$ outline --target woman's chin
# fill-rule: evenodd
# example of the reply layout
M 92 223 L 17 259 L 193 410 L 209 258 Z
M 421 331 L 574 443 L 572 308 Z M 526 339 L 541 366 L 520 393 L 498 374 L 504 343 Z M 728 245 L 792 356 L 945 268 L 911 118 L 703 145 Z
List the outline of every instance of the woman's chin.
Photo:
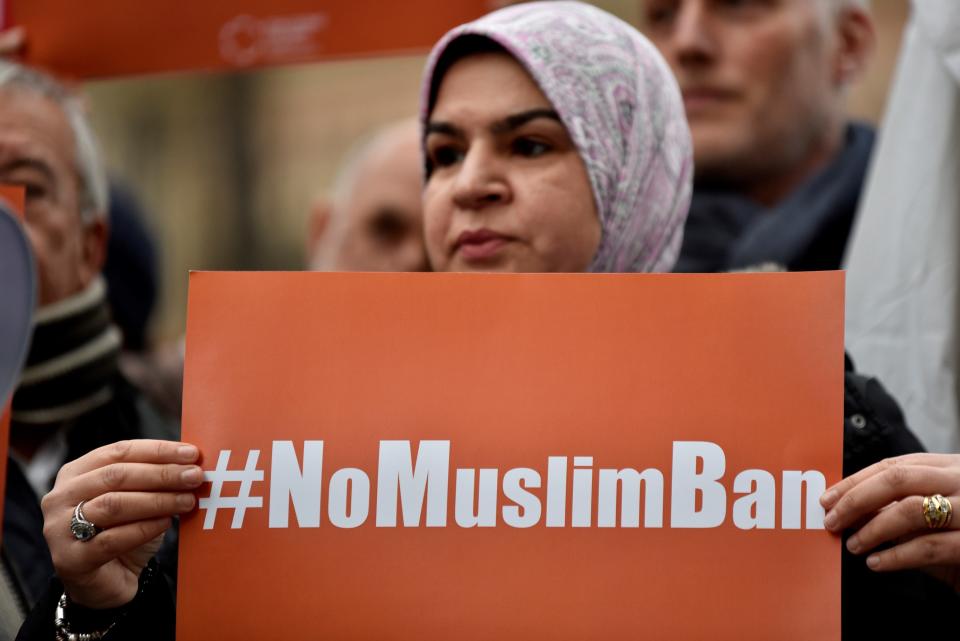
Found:
M 516 268 L 512 264 L 505 262 L 480 264 L 474 263 L 459 263 L 451 267 L 448 271 L 462 273 L 516 273 L 526 271 Z
M 501 251 L 481 256 L 467 254 L 463 252 L 458 252 L 450 264 L 447 271 L 460 272 L 486 272 L 511 273 L 527 271 L 511 253 L 506 251 Z

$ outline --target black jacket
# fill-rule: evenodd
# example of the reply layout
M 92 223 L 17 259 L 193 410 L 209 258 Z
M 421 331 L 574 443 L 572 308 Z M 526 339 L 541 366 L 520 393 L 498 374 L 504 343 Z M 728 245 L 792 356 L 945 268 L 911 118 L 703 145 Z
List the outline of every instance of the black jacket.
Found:
M 23 602 L 34 606 L 32 611 L 45 611 L 48 607 L 52 625 L 54 602 L 50 604 L 51 583 L 60 584 L 55 578 L 52 561 L 43 534 L 43 517 L 38 498 L 18 465 L 12 460 L 8 459 L 3 520 L 3 552 Z M 80 416 L 71 423 L 67 437 L 67 461 L 72 460 L 94 449 L 119 440 L 142 438 L 177 439 L 176 429 L 156 412 L 138 391 L 117 372 L 111 383 L 112 396 L 109 402 Z M 171 581 L 175 581 L 176 561 L 176 530 L 171 530 L 158 555 L 163 573 Z M 50 635 L 35 638 L 54 638 L 51 627 Z
M 842 628 L 844 641 L 869 641 L 887 639 L 916 639 L 923 634 L 917 623 L 925 620 L 934 612 L 960 613 L 960 595 L 944 584 L 920 571 L 907 571 L 892 573 L 876 573 L 866 567 L 865 556 L 855 556 L 842 548 Z M 848 476 L 880 460 L 923 450 L 919 441 L 907 428 L 899 406 L 878 381 L 855 373 L 848 360 L 845 382 L 844 452 L 843 475 Z

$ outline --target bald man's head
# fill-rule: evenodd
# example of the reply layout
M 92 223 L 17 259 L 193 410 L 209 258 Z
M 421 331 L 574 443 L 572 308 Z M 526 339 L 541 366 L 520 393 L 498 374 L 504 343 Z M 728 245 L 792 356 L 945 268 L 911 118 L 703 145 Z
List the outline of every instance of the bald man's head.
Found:
M 308 252 L 310 269 L 345 271 L 422 271 L 427 269 L 422 233 L 421 190 L 422 186 L 419 131 L 416 119 L 409 119 L 383 129 L 351 153 L 336 182 L 332 201 L 323 201 L 313 207 Z

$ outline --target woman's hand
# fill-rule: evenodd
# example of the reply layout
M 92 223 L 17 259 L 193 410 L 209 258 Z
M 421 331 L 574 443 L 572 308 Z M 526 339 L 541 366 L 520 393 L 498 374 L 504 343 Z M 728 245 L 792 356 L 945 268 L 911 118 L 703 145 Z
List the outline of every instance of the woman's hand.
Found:
M 98 609 L 117 607 L 130 602 L 137 593 L 140 573 L 157 550 L 173 516 L 190 511 L 195 505 L 193 490 L 203 482 L 203 471 L 195 464 L 200 454 L 195 446 L 183 443 L 155 440 L 132 440 L 119 442 L 96 449 L 61 468 L 52 491 L 43 498 L 44 534 L 51 553 L 55 569 L 72 601 L 85 607 Z M 70 528 L 76 506 L 82 501 L 83 516 L 98 527 L 98 533 L 86 541 L 77 540 Z
M 912 454 L 881 461 L 843 480 L 826 491 L 820 502 L 827 511 L 825 525 L 831 531 L 854 530 L 847 542 L 847 547 L 853 554 L 869 554 L 866 565 L 876 571 L 923 568 L 960 592 L 960 516 L 955 516 L 941 528 L 930 527 L 924 514 L 924 497 L 939 495 L 946 497 L 955 509 L 960 509 L 960 455 L 934 454 Z M 883 544 L 890 545 L 887 549 L 877 550 Z

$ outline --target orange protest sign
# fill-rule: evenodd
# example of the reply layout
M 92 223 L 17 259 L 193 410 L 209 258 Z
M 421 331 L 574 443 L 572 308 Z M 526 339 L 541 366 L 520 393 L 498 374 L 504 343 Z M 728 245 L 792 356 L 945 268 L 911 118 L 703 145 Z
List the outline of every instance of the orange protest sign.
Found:
M 200 491 L 199 510 L 182 521 L 177 618 L 178 638 L 481 639 L 634 639 L 838 640 L 840 632 L 840 542 L 823 530 L 819 494 L 841 476 L 842 384 L 842 273 L 721 275 L 191 273 L 182 438 L 200 446 L 208 482 Z
M 80 3 L 69 0 L 7 0 L 4 27 L 19 25 L 26 27 L 28 43 L 25 59 L 27 63 L 47 67 L 72 76 L 87 78 L 182 70 L 218 70 L 267 66 L 339 57 L 426 50 L 450 28 L 480 16 L 492 8 L 489 0 L 406 0 L 402 2 L 381 2 L 372 0 L 232 0 L 228 2 L 91 0 Z
M 6 469 L 9 445 L 10 411 L 8 395 L 16 379 L 26 346 L 21 343 L 27 338 L 23 334 L 33 310 L 20 309 L 25 300 L 32 300 L 32 292 L 24 291 L 32 287 L 32 283 L 18 281 L 18 277 L 23 276 L 25 281 L 30 267 L 24 263 L 28 256 L 21 254 L 25 249 L 22 233 L 16 230 L 18 236 L 8 235 L 4 227 L 5 233 L 0 233 L 0 273 L 13 280 L 6 283 L 6 296 L 0 296 L 5 307 L 4 312 L 0 312 L 0 340 L 5 341 L 0 347 L 0 521 L 2 523 L 5 491 Z M 5 209 L 22 221 L 24 214 L 25 188 L 0 184 L 0 201 L 5 205 Z M 6 264 L 4 260 L 13 260 L 16 264 Z M 6 215 L 0 210 L 0 216 Z

